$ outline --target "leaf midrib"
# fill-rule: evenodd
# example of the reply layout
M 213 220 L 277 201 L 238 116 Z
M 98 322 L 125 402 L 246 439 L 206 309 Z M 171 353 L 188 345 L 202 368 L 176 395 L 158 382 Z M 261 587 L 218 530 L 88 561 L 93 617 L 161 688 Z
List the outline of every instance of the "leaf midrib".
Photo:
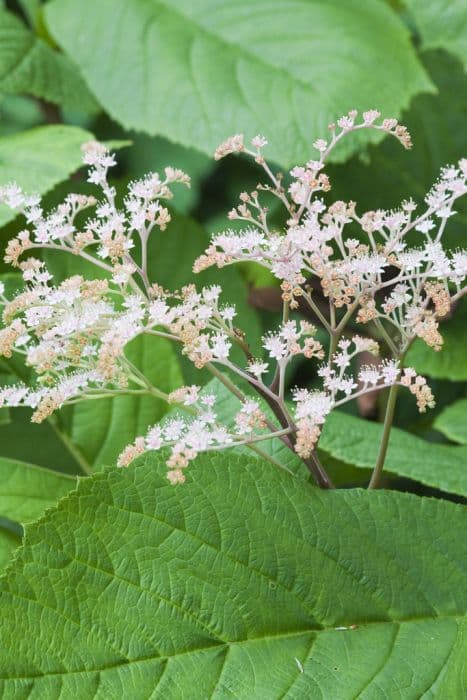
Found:
M 326 627 L 322 629 L 312 629 L 279 633 L 244 639 L 211 644 L 206 646 L 193 648 L 170 655 L 155 655 L 139 657 L 134 659 L 127 659 L 103 666 L 90 669 L 85 669 L 61 671 L 53 671 L 41 674 L 22 676 L 0 676 L 0 681 L 32 680 L 45 678 L 53 676 L 68 676 L 80 674 L 89 674 L 109 671 L 120 667 L 141 663 L 158 661 L 162 662 L 187 655 L 220 650 L 224 648 L 229 649 L 235 646 L 290 639 L 302 636 L 312 636 L 317 637 L 323 634 L 333 632 L 342 634 L 355 633 L 368 627 L 383 625 L 400 625 L 413 622 L 440 621 L 447 619 L 451 619 L 462 622 L 466 616 L 462 615 L 447 614 L 442 616 L 430 616 L 410 617 L 399 620 L 376 621 L 366 621 L 355 629 L 340 630 L 335 627 Z
M 166 0 L 156 0 L 155 6 L 159 5 L 162 8 L 169 14 L 171 14 L 186 25 L 191 25 L 195 31 L 195 39 L 196 33 L 206 35 L 209 39 L 220 43 L 227 47 L 237 54 L 243 55 L 249 60 L 256 62 L 268 70 L 276 71 L 283 74 L 294 83 L 306 88 L 318 96 L 323 95 L 313 83 L 299 77 L 290 72 L 287 68 L 265 60 L 260 55 L 248 50 L 248 47 L 241 43 L 237 43 L 230 41 L 222 34 L 217 34 L 200 23 L 195 21 L 193 17 L 185 13 L 180 9 L 176 9 L 171 3 Z M 403 30 L 403 25 L 401 24 L 398 30 Z M 381 7 L 382 11 L 384 11 L 384 6 Z
M 199 23 L 192 17 L 175 8 L 163 0 L 156 0 L 153 7 L 159 7 L 169 14 L 176 18 L 177 21 L 189 26 L 192 30 L 192 39 L 196 40 L 198 36 L 204 34 L 211 41 L 217 42 L 241 57 L 257 63 L 269 71 L 276 71 L 283 74 L 291 81 L 313 92 L 317 96 L 320 94 L 315 85 L 294 75 L 285 68 L 269 62 L 263 59 L 258 55 L 250 51 L 242 44 L 229 41 L 223 36 L 218 34 Z M 157 23 L 151 12 L 150 24 Z M 252 108 L 249 103 L 248 108 Z

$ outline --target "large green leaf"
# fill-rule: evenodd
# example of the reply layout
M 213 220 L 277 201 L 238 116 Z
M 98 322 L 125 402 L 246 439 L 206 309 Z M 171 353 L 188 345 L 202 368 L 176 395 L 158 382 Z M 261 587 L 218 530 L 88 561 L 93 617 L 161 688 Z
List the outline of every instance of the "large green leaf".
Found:
M 92 134 L 78 127 L 61 125 L 48 125 L 0 138 L 0 186 L 15 180 L 27 193 L 37 192 L 42 195 L 58 183 L 65 179 L 82 164 L 80 145 L 93 138 Z M 15 218 L 15 213 L 1 205 L 0 210 L 0 226 Z
M 423 48 L 442 48 L 458 56 L 467 71 L 467 5 L 465 0 L 405 0 L 405 4 L 413 17 L 418 30 L 421 36 Z
M 385 464 L 385 471 L 418 481 L 431 487 L 465 496 L 467 496 L 467 447 L 461 447 L 432 443 L 394 427 L 391 432 L 389 447 Z M 383 426 L 335 410 L 328 417 L 319 444 L 321 450 L 346 463 L 363 468 L 373 468 L 376 463 Z
M 83 111 L 95 110 L 97 106 L 95 101 L 76 67 L 67 56 L 53 49 L 33 33 L 12 13 L 0 9 L 0 94 L 13 93 L 26 93 L 66 107 Z
M 0 516 L 23 523 L 31 521 L 42 515 L 45 509 L 56 504 L 59 499 L 76 486 L 76 479 L 70 476 L 19 461 L 0 457 L 0 478 L 2 485 L 0 492 Z
M 2 485 L 0 492 L 0 570 L 2 570 L 10 560 L 12 552 L 20 545 L 21 539 L 18 533 L 21 529 L 20 525 L 15 523 L 25 523 L 36 519 L 43 514 L 46 509 L 55 505 L 60 498 L 71 491 L 76 485 L 76 479 L 66 475 L 23 462 L 0 457 L 0 478 Z
M 169 409 L 168 404 L 152 396 L 122 396 L 119 397 L 77 404 L 74 408 L 70 424 L 70 438 L 89 462 L 94 465 L 115 463 L 118 456 L 122 449 L 139 435 L 144 434 L 149 426 L 159 421 Z M 174 345 L 169 341 L 146 336 L 140 336 L 130 344 L 126 353 L 128 357 L 156 387 L 168 393 L 184 384 Z
M 150 457 L 127 470 L 112 470 L 82 481 L 76 490 L 36 524 L 26 528 L 26 543 L 0 583 L 2 658 L 0 687 L 5 698 L 158 698 L 178 700 L 233 697 L 241 699 L 312 698 L 336 699 L 394 697 L 417 700 L 422 697 L 458 698 L 465 696 L 465 641 L 466 577 L 465 512 L 454 504 L 397 493 L 352 491 L 323 493 L 258 461 L 215 455 L 196 459 L 184 487 L 169 486 L 162 459 Z
M 326 133 L 328 123 L 353 107 L 366 109 L 374 104 L 385 113 L 399 114 L 415 93 L 433 88 L 411 45 L 409 33 L 399 18 L 382 0 L 362 4 L 357 0 L 328 0 L 325 4 L 319 0 L 255 0 L 254 7 L 249 0 L 153 0 L 144 3 L 139 0 L 80 0 L 55 0 L 46 6 L 46 19 L 56 41 L 80 67 L 94 94 L 111 116 L 126 127 L 162 135 L 178 142 L 212 153 L 217 144 L 233 132 L 266 133 L 272 142 L 269 151 L 273 159 L 286 166 L 309 157 L 313 139 Z M 349 152 L 343 146 L 340 157 Z
M 451 440 L 463 445 L 467 445 L 467 399 L 462 399 L 455 402 L 443 410 L 437 417 L 433 426 Z

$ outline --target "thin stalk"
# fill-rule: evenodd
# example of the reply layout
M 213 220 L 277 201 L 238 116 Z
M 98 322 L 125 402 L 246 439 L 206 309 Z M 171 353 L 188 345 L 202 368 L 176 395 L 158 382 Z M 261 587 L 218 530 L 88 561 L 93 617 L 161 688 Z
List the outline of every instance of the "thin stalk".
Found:
M 335 329 L 330 333 L 330 342 L 328 358 L 328 365 L 331 366 L 332 360 L 333 357 L 336 351 L 338 343 L 340 336 Z
M 389 442 L 390 433 L 393 421 L 397 396 L 399 385 L 393 384 L 390 389 L 386 407 L 385 417 L 383 427 L 383 431 L 377 459 L 370 482 L 369 481 L 368 489 L 374 489 L 379 488 L 382 475 Z
M 312 474 L 315 481 L 320 488 L 327 489 L 331 489 L 335 488 L 329 476 L 326 472 L 319 459 L 316 453 L 312 453 L 312 455 L 309 459 L 303 460 L 305 464 Z
M 325 317 L 322 313 L 317 305 L 312 299 L 311 294 L 304 292 L 302 296 L 306 301 L 312 311 L 316 316 L 328 332 L 331 332 L 331 327 L 329 323 Z
M 246 446 L 264 459 L 281 469 L 287 471 L 290 475 L 295 476 L 294 472 L 274 458 L 269 454 L 262 449 L 256 444 L 251 443 L 246 445 Z
M 393 355 L 397 356 L 399 351 L 387 332 L 381 320 L 378 317 L 374 322 L 387 344 Z
M 93 474 L 93 468 L 70 438 L 66 432 L 61 430 L 56 419 L 49 418 L 48 421 L 54 431 L 63 443 L 75 460 L 85 475 L 89 476 Z

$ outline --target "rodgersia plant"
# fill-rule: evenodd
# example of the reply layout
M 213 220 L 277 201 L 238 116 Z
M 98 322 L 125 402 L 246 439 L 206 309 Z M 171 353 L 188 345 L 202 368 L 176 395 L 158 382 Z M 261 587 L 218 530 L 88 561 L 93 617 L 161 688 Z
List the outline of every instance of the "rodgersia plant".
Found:
M 281 283 L 284 314 L 276 329 L 263 337 L 262 347 L 253 347 L 236 322 L 235 300 L 223 300 L 221 285 L 199 288 L 189 285 L 179 290 L 165 290 L 148 274 L 148 240 L 169 225 L 171 215 L 162 202 L 172 197 L 172 185 L 190 185 L 189 177 L 180 170 L 167 167 L 163 178 L 153 173 L 129 185 L 127 195 L 119 206 L 107 176 L 115 158 L 103 145 L 93 142 L 83 145 L 84 161 L 89 167 L 89 181 L 98 187 L 99 196 L 70 195 L 53 211 L 44 213 L 38 197 L 25 195 L 15 183 L 1 188 L 0 201 L 24 215 L 27 225 L 7 246 L 5 260 L 22 271 L 25 288 L 11 300 L 2 295 L 4 328 L 0 331 L 0 355 L 22 354 L 38 376 L 35 386 L 6 386 L 0 392 L 0 405 L 33 407 L 32 421 L 39 422 L 64 405 L 122 394 L 151 394 L 179 407 L 173 414 L 124 449 L 117 462 L 124 467 L 145 451 L 169 447 L 168 478 L 173 483 L 184 482 L 186 466 L 201 452 L 245 445 L 265 456 L 260 443 L 271 438 L 280 440 L 304 462 L 321 488 L 333 487 L 316 453 L 323 424 L 331 410 L 379 388 L 390 388 L 382 439 L 370 487 L 378 486 L 383 467 L 398 387 L 408 388 L 421 412 L 435 404 L 428 382 L 403 362 L 411 342 L 418 336 L 438 352 L 443 344 L 438 321 L 447 315 L 466 289 L 467 251 L 446 252 L 441 239 L 457 198 L 466 193 L 467 159 L 445 168 L 425 199 L 426 207 L 420 212 L 412 200 L 403 201 L 399 209 L 359 212 L 355 202 L 327 201 L 331 185 L 324 169 L 329 152 L 349 133 L 366 127 L 381 130 L 397 138 L 406 149 L 412 147 L 407 129 L 392 118 L 379 122 L 379 112 L 365 112 L 360 123 L 354 110 L 330 127 L 330 138 L 315 140 L 316 158 L 292 169 L 289 186 L 269 167 L 262 153 L 267 140 L 257 135 L 248 147 L 241 135 L 232 136 L 215 151 L 216 160 L 233 153 L 245 153 L 264 169 L 268 181 L 240 197 L 240 204 L 229 213 L 229 219 L 246 223 L 243 229 L 215 234 L 206 252 L 194 262 L 194 272 L 250 260 L 270 270 Z M 195 386 L 180 387 L 168 395 L 152 384 L 125 356 L 126 344 L 143 333 L 172 340 L 197 368 L 206 368 L 240 400 L 242 406 L 227 426 L 218 417 L 215 394 Z M 107 278 L 87 279 L 77 274 L 56 285 L 44 262 L 30 255 L 35 249 L 53 249 L 81 257 L 107 272 Z M 289 364 L 299 355 L 316 364 L 319 388 L 296 387 L 287 395 Z M 285 226 L 280 230 L 272 224 L 262 196 L 277 197 L 285 211 Z M 354 370 L 354 357 L 366 358 L 369 353 L 383 358 Z M 328 352 L 316 337 L 318 324 L 329 334 Z M 230 352 L 235 344 L 243 351 L 244 363 L 234 362 Z M 326 301 L 326 308 L 316 300 L 317 282 Z M 350 324 L 362 327 L 358 335 L 348 331 Z

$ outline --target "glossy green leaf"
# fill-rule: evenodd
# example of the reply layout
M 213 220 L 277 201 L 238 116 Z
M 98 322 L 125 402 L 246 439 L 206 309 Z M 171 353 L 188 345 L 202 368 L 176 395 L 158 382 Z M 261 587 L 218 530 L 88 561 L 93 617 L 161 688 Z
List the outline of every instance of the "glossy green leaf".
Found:
M 76 479 L 70 476 L 19 461 L 0 457 L 0 478 L 2 486 L 0 492 L 0 516 L 23 523 L 32 521 L 41 515 L 45 509 L 54 505 L 63 496 L 76 486 Z
M 78 127 L 61 125 L 48 125 L 0 138 L 0 186 L 15 180 L 26 192 L 43 194 L 60 182 L 65 179 L 82 164 L 82 156 L 80 146 L 85 142 L 93 138 L 92 134 Z M 0 209 L 0 226 L 15 218 L 15 213 L 2 205 Z
M 462 399 L 455 402 L 443 410 L 437 417 L 434 423 L 433 427 L 445 435 L 449 439 L 455 442 L 463 445 L 467 445 L 467 399 Z
M 154 0 L 148 3 L 137 0 L 80 0 L 54 0 L 46 5 L 46 20 L 56 41 L 79 66 L 88 84 L 108 113 L 125 127 L 160 135 L 210 153 L 230 134 L 245 131 L 250 138 L 260 131 L 270 137 L 269 157 L 286 166 L 310 157 L 313 139 L 326 134 L 327 124 L 352 108 L 367 109 L 374 105 L 376 94 L 379 110 L 398 115 L 416 93 L 433 89 L 411 45 L 409 33 L 397 15 L 381 0 L 363 4 L 357 0 L 329 0 L 325 4 L 319 0 L 255 0 L 254 8 L 249 0 Z M 349 143 L 338 152 L 343 159 L 352 147 Z
M 119 454 L 124 447 L 134 441 L 137 436 L 146 433 L 149 426 L 159 421 L 169 409 L 168 403 L 154 397 L 146 396 L 124 396 L 94 401 L 87 401 L 74 406 L 69 430 L 71 440 L 91 465 L 114 464 Z M 127 356 L 155 387 L 168 393 L 184 384 L 177 356 L 177 351 L 172 342 L 147 336 L 140 336 L 129 345 L 126 351 Z
M 413 18 L 421 36 L 423 48 L 442 48 L 458 56 L 467 71 L 467 5 L 465 0 L 405 0 L 405 5 Z
M 260 461 L 215 455 L 198 458 L 189 470 L 188 483 L 175 489 L 166 482 L 164 461 L 153 456 L 126 470 L 113 469 L 80 482 L 78 489 L 26 532 L 26 543 L 0 583 L 2 658 L 0 687 L 3 697 L 162 698 L 177 700 L 233 697 L 241 699 L 318 698 L 353 698 L 398 697 L 414 700 L 424 697 L 463 697 L 466 686 L 464 671 L 466 589 L 465 510 L 450 503 L 389 492 L 320 492 Z
M 467 448 L 432 443 L 397 428 L 392 428 L 385 466 L 385 471 L 418 481 L 428 486 L 444 491 L 467 496 Z M 328 417 L 319 444 L 320 449 L 335 458 L 355 466 L 365 468 L 373 468 L 376 463 L 382 431 L 382 425 L 358 418 L 335 410 Z
M 53 49 L 26 27 L 14 14 L 0 9 L 0 94 L 19 93 L 26 93 L 62 106 L 83 111 L 96 110 L 97 106 L 95 101 L 80 74 L 78 69 L 67 56 Z

